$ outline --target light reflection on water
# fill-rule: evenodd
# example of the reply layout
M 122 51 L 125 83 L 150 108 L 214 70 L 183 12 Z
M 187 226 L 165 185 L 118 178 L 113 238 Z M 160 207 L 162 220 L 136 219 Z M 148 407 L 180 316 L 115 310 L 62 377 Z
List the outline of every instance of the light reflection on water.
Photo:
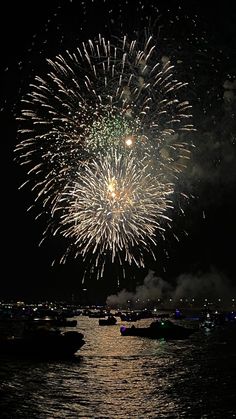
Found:
M 214 334 L 207 336 L 198 332 L 185 341 L 168 342 L 120 335 L 119 329 L 122 323 L 112 326 L 98 326 L 98 319 L 79 316 L 77 329 L 84 333 L 86 343 L 72 361 L 60 362 L 1 361 L 0 374 L 0 417 L 9 419 L 28 418 L 84 418 L 121 419 L 136 418 L 140 419 L 151 418 L 215 418 L 224 419 L 236 417 L 236 409 L 234 400 L 235 376 L 236 359 L 235 352 L 235 338 L 230 334 L 232 342 L 228 342 L 225 336 Z M 149 324 L 151 320 L 144 320 L 142 324 Z

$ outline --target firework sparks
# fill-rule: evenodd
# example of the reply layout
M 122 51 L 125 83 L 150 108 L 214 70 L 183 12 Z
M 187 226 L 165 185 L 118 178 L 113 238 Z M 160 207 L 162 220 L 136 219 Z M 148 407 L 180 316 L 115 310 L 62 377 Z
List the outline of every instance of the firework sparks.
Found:
M 129 41 L 126 37 L 114 44 L 100 36 L 97 40 L 85 43 L 73 54 L 67 51 L 65 57 L 59 55 L 54 61 L 48 60 L 51 70 L 45 79 L 37 76 L 32 87 L 32 91 L 23 102 L 25 106 L 22 112 L 20 133 L 23 138 L 17 147 L 21 163 L 29 167 L 28 174 L 33 183 L 32 189 L 36 191 L 37 197 L 50 212 L 55 223 L 54 231 L 72 239 L 75 255 L 81 254 L 85 258 L 88 253 L 97 254 L 96 265 L 101 255 L 109 254 L 113 262 L 117 259 L 122 263 L 122 258 L 129 263 L 135 262 L 143 267 L 142 247 L 151 252 L 151 244 L 156 244 L 155 235 L 157 230 L 161 228 L 162 220 L 170 203 L 170 196 L 174 188 L 173 183 L 186 164 L 190 151 L 188 146 L 183 139 L 183 133 L 194 128 L 189 121 L 191 105 L 182 98 L 182 91 L 185 84 L 177 81 L 174 74 L 174 68 L 168 60 L 158 59 L 158 51 L 150 36 L 141 49 L 136 40 Z M 141 249 L 138 257 L 134 256 L 134 247 Z

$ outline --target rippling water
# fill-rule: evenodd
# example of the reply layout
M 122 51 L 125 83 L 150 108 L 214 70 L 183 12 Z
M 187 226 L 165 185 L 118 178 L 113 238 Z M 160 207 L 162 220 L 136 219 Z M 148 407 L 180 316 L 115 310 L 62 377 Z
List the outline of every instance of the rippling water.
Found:
M 1 360 L 0 369 L 0 418 L 14 419 L 19 418 L 72 418 L 107 418 L 111 419 L 146 418 L 213 418 L 226 419 L 236 417 L 235 391 L 236 387 L 236 342 L 235 329 L 215 331 L 208 335 L 198 331 L 187 340 L 168 342 L 128 336 L 122 337 L 119 332 L 120 322 L 115 326 L 98 326 L 98 319 L 79 316 L 77 329 L 85 334 L 86 343 L 72 361 L 61 362 L 38 362 Z M 141 324 L 149 324 L 150 320 L 142 320 Z

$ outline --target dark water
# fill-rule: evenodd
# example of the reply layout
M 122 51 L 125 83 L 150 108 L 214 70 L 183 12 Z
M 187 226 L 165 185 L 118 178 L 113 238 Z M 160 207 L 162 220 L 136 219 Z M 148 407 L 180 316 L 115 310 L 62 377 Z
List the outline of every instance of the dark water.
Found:
M 78 330 L 84 332 L 86 343 L 73 360 L 64 362 L 1 361 L 0 372 L 0 418 L 14 419 L 19 418 L 85 418 L 115 418 L 119 419 L 138 418 L 213 418 L 226 419 L 236 417 L 236 329 L 216 331 L 206 334 L 198 332 L 185 341 L 168 342 L 134 337 L 122 337 L 119 332 L 120 323 L 115 326 L 102 327 L 98 325 L 98 319 L 90 319 L 86 317 L 78 317 Z M 151 321 L 142 321 L 144 325 Z

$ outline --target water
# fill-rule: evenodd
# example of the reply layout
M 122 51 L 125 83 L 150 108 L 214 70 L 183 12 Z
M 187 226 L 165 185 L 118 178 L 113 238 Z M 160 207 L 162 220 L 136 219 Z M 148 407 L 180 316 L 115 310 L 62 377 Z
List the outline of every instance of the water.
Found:
M 0 370 L 0 418 L 14 419 L 53 418 L 115 419 L 178 418 L 213 418 L 226 419 L 236 417 L 235 389 L 236 385 L 236 343 L 235 330 L 214 331 L 209 334 L 198 332 L 192 335 L 188 340 L 167 342 L 134 337 L 122 337 L 119 332 L 120 322 L 115 326 L 98 326 L 98 319 L 79 316 L 77 329 L 84 333 L 86 342 L 73 360 L 57 362 L 9 361 L 1 359 Z M 142 325 L 149 324 L 150 320 L 141 320 Z

